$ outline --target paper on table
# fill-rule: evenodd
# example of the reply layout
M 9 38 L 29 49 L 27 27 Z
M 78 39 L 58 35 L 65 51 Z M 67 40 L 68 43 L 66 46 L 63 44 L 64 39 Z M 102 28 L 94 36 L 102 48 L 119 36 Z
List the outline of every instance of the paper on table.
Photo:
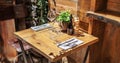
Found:
M 78 45 L 83 43 L 83 41 L 78 39 L 74 37 L 74 38 L 69 39 L 58 44 L 58 48 L 59 47 L 63 49 L 66 50 Z

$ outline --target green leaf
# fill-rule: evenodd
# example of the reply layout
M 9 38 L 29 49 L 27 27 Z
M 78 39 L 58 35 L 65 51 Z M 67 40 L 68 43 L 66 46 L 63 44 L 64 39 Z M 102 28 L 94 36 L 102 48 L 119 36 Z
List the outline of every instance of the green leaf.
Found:
M 60 21 L 65 22 L 70 22 L 70 17 L 71 13 L 70 12 L 66 10 L 67 11 L 62 11 L 57 18 L 57 21 L 59 21 L 62 22 Z

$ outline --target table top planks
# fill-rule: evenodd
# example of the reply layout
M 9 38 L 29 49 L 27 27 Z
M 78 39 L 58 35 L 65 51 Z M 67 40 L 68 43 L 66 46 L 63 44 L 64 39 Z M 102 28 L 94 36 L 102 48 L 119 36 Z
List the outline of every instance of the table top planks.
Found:
M 98 40 L 98 38 L 88 34 L 84 33 L 83 34 L 83 35 L 78 37 L 73 35 L 69 35 L 65 33 L 59 33 L 61 34 L 55 37 L 53 38 L 55 39 L 51 39 L 51 36 L 53 36 L 57 33 L 53 32 L 52 33 L 50 29 L 46 29 L 39 31 L 34 31 L 31 29 L 27 29 L 25 30 L 19 31 L 14 33 L 17 38 L 23 41 L 24 41 L 33 47 L 33 49 L 34 49 L 38 52 L 44 56 L 52 62 L 54 62 L 60 59 L 65 56 L 69 55 L 75 52 L 76 52 L 82 48 L 88 46 L 97 42 Z M 77 37 L 76 38 L 81 40 L 84 41 L 83 43 L 72 48 L 67 50 L 64 50 L 58 47 L 56 43 L 62 42 L 68 39 L 73 38 L 73 37 Z

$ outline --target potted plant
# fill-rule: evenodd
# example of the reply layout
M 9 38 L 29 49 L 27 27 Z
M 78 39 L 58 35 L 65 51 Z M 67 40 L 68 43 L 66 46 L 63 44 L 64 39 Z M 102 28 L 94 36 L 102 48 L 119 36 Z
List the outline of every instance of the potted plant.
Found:
M 70 18 L 71 14 L 69 10 L 64 10 L 66 11 L 63 11 L 58 15 L 57 20 L 58 21 L 60 26 L 62 29 L 62 31 L 67 31 L 67 27 L 70 22 L 71 16 Z

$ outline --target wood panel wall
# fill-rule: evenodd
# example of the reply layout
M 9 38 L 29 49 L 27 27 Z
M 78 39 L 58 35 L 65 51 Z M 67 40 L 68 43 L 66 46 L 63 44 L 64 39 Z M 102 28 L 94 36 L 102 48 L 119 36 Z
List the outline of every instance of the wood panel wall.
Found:
M 107 23 L 100 21 L 102 20 L 98 20 L 91 18 L 92 20 L 92 27 L 91 34 L 97 37 L 99 37 L 99 42 L 91 46 L 90 51 L 90 63 L 120 63 L 120 53 L 119 51 L 120 45 L 119 41 L 120 43 L 120 39 L 118 39 L 120 34 L 119 31 L 120 33 L 120 27 L 116 25 L 111 23 L 112 24 L 105 22 Z M 120 10 L 118 10 L 120 6 L 118 5 L 120 1 L 120 0 L 107 0 L 109 1 L 105 0 L 107 1 L 103 0 L 91 0 L 91 11 L 95 12 L 100 11 L 108 10 L 118 12 L 120 12 Z M 110 19 L 109 17 L 108 19 Z
M 14 17 L 14 15 L 13 6 L 9 5 L 11 6 L 8 6 L 0 5 L 0 20 L 10 19 Z
M 107 4 L 106 5 L 107 1 L 108 0 L 91 0 L 91 11 L 99 11 L 106 10 Z
M 107 10 L 118 12 L 120 13 L 120 0 L 108 0 L 107 6 Z
M 103 48 L 102 51 L 102 62 L 100 63 L 120 63 L 120 50 L 119 52 L 120 46 L 120 41 L 119 36 L 120 38 L 120 32 L 119 34 L 120 30 L 120 27 L 116 26 L 117 25 L 110 24 L 108 23 L 106 27 L 104 28 L 106 28 L 104 32 L 105 32 L 104 40 L 103 43 L 104 43 L 102 47 Z
M 71 10 L 72 14 L 76 14 L 77 12 L 77 3 L 74 2 L 69 0 L 63 0 L 65 1 L 61 0 L 55 0 L 56 2 L 56 7 L 54 5 L 53 1 L 51 0 L 49 0 L 51 8 L 55 8 L 56 8 L 56 11 L 59 12 L 63 11 L 64 10 Z
M 0 35 L 2 35 L 4 42 L 5 45 L 8 44 L 8 41 L 15 38 L 14 34 L 13 34 L 15 31 L 15 26 L 14 19 L 9 19 L 7 20 L 1 20 L 0 23 L 0 28 L 1 32 Z

